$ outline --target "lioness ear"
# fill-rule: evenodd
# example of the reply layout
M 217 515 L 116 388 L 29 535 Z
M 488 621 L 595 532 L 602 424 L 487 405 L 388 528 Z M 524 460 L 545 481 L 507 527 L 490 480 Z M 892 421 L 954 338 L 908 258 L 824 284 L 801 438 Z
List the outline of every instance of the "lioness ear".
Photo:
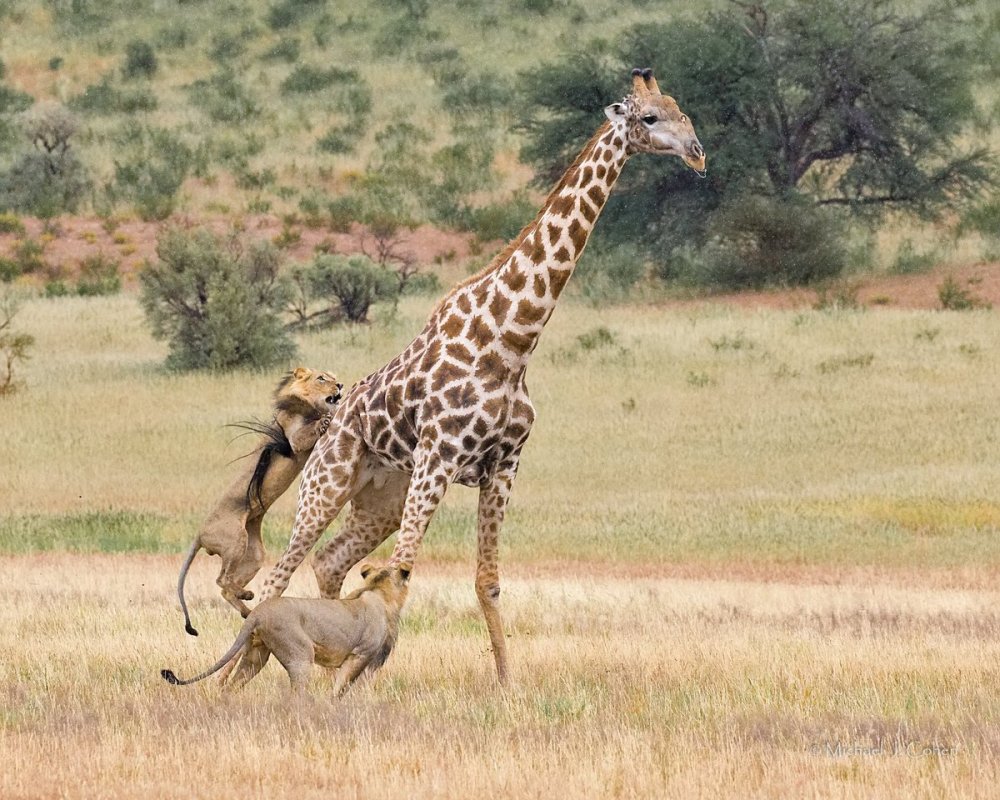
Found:
M 411 569 L 401 568 L 399 570 L 401 578 L 404 582 L 408 581 L 411 573 Z
M 368 576 L 374 571 L 374 567 L 370 565 L 366 564 L 361 568 L 360 572 L 362 579 L 367 579 Z
M 295 379 L 301 379 L 307 376 L 310 372 L 308 368 L 303 367 L 299 366 L 293 371 L 293 375 Z

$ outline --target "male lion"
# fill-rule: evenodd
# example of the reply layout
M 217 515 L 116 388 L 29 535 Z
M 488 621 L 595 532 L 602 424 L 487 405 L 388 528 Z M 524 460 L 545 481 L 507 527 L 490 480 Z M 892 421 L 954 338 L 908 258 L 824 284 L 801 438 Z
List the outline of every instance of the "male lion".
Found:
M 253 593 L 244 588 L 262 566 L 265 553 L 261 532 L 262 520 L 268 509 L 288 488 L 299 473 L 317 440 L 329 424 L 329 414 L 340 398 L 343 385 L 330 373 L 299 367 L 282 378 L 274 392 L 275 405 L 273 421 L 269 425 L 249 424 L 244 427 L 262 434 L 264 438 L 255 452 L 256 456 L 232 483 L 219 500 L 192 544 L 180 572 L 177 589 L 187 632 L 192 635 L 198 635 L 191 622 L 184 596 L 184 583 L 191 564 L 200 548 L 223 559 L 217 582 L 224 598 L 245 617 L 251 612 L 243 601 L 252 599 Z
M 211 668 L 190 679 L 179 679 L 170 669 L 161 670 L 161 676 L 172 685 L 187 685 L 201 680 L 217 672 L 247 646 L 230 687 L 239 688 L 250 680 L 263 668 L 272 652 L 288 672 L 292 690 L 300 694 L 305 690 L 310 670 L 314 663 L 337 670 L 334 692 L 340 696 L 363 672 L 369 676 L 385 663 L 397 639 L 399 616 L 407 595 L 409 570 L 397 567 L 377 569 L 367 565 L 361 569 L 365 585 L 342 599 L 272 598 L 260 604 L 250 613 L 230 650 Z

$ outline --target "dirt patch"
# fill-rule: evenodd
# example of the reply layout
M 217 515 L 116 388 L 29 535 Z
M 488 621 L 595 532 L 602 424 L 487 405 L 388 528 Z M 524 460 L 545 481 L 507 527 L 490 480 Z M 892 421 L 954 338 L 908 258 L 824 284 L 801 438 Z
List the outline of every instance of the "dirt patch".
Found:
M 36 276 L 37 280 L 74 279 L 85 259 L 98 255 L 117 262 L 126 285 L 133 286 L 139 271 L 145 263 L 156 259 L 156 240 L 161 230 L 171 225 L 186 228 L 205 227 L 220 235 L 232 231 L 232 220 L 227 217 L 196 218 L 178 215 L 165 222 L 144 222 L 140 220 L 107 221 L 96 217 L 65 216 L 51 222 L 47 228 L 39 219 L 23 218 L 26 236 L 9 233 L 0 233 L 0 257 L 13 258 L 25 237 L 42 245 L 44 267 Z M 319 252 L 346 254 L 364 253 L 376 254 L 376 241 L 362 225 L 353 225 L 349 232 L 332 232 L 325 228 L 311 228 L 301 224 L 286 226 L 280 218 L 270 214 L 244 217 L 239 224 L 246 236 L 256 239 L 266 239 L 279 245 L 289 261 L 308 262 Z M 425 224 L 413 230 L 402 229 L 396 237 L 395 251 L 423 265 L 438 265 L 438 269 L 462 264 L 481 251 L 485 254 L 499 248 L 500 242 L 480 246 L 473 234 L 441 230 Z
M 815 307 L 823 302 L 834 303 L 840 300 L 866 307 L 878 307 L 908 309 L 942 309 L 938 289 L 949 276 L 976 301 L 995 307 L 1000 306 L 1000 262 L 981 262 L 961 266 L 943 265 L 923 273 L 908 275 L 874 275 L 845 280 L 836 287 L 824 292 L 802 288 L 731 293 L 672 300 L 664 304 L 669 307 L 686 307 L 710 304 L 752 309 L 757 308 L 791 309 Z
M 35 280 L 74 279 L 84 259 L 98 255 L 118 262 L 126 286 L 134 286 L 142 264 L 156 259 L 156 239 L 163 227 L 173 225 L 187 228 L 206 227 L 221 235 L 232 229 L 233 219 L 223 216 L 197 218 L 180 214 L 165 222 L 145 222 L 133 219 L 107 221 L 96 217 L 70 216 L 60 217 L 46 228 L 40 220 L 23 218 L 27 237 L 43 245 L 43 267 Z M 976 300 L 1000 308 L 1000 262 L 984 262 L 958 266 L 946 265 L 915 275 L 877 275 L 845 280 L 839 288 L 825 292 L 828 303 L 846 299 L 861 306 L 912 309 L 941 309 L 938 291 L 943 281 L 949 276 Z M 280 217 L 266 214 L 243 217 L 239 223 L 246 236 L 277 242 L 289 261 L 308 262 L 319 252 L 345 254 L 376 253 L 376 241 L 363 226 L 354 224 L 349 232 L 333 232 L 300 224 L 286 225 Z M 443 230 L 425 224 L 411 231 L 404 229 L 397 235 L 394 250 L 439 273 L 444 286 L 464 276 L 469 261 L 484 262 L 503 245 L 500 241 L 480 243 L 473 234 Z M 813 307 L 823 299 L 821 293 L 810 289 L 787 289 L 710 295 L 664 301 L 664 307 L 689 307 L 710 304 L 746 308 L 796 309 Z M 0 236 L 0 257 L 12 258 L 24 237 L 4 232 Z

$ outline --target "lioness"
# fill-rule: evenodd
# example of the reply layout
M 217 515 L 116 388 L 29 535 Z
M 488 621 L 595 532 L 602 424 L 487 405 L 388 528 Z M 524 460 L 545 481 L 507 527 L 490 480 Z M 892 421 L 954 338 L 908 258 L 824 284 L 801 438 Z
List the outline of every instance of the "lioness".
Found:
M 217 581 L 224 598 L 245 617 L 251 612 L 243 601 L 252 599 L 253 593 L 244 588 L 262 566 L 265 553 L 261 532 L 262 519 L 269 508 L 288 488 L 300 472 L 314 445 L 329 423 L 329 413 L 340 398 L 343 385 L 330 373 L 299 367 L 282 378 L 274 392 L 274 418 L 268 426 L 251 424 L 242 426 L 262 434 L 264 438 L 255 452 L 256 457 L 232 483 L 217 503 L 192 544 L 180 572 L 177 588 L 187 633 L 198 635 L 191 622 L 184 596 L 184 584 L 189 569 L 199 549 L 222 557 L 222 565 Z
M 230 650 L 211 668 L 190 679 L 179 679 L 170 669 L 161 670 L 161 676 L 173 685 L 187 685 L 203 679 L 218 671 L 247 646 L 230 687 L 238 688 L 253 678 L 263 668 L 272 652 L 288 672 L 292 690 L 300 693 L 305 690 L 311 666 L 315 663 L 337 670 L 334 691 L 339 696 L 363 673 L 370 675 L 385 663 L 396 642 L 399 616 L 407 595 L 409 571 L 401 568 L 380 569 L 367 565 L 361 569 L 365 585 L 342 599 L 272 598 L 260 604 L 250 613 Z

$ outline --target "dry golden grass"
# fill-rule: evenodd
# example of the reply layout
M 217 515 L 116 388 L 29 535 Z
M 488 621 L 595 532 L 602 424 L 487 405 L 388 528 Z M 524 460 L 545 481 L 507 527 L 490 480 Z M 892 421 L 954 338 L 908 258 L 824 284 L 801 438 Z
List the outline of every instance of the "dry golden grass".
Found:
M 0 685 L 2 693 L 0 796 L 109 798 L 328 797 L 388 798 L 549 797 L 993 797 L 997 781 L 1000 710 L 996 702 L 1000 592 L 993 590 L 900 588 L 880 583 L 839 584 L 581 576 L 573 570 L 510 570 L 503 601 L 508 619 L 516 685 L 506 694 L 497 689 L 469 573 L 423 563 L 415 574 L 398 649 L 373 684 L 354 688 L 341 702 L 329 698 L 330 679 L 316 669 L 310 702 L 290 703 L 283 670 L 272 664 L 244 692 L 229 696 L 211 681 L 189 688 L 169 687 L 157 674 L 162 666 L 190 675 L 219 656 L 238 629 L 238 619 L 215 595 L 210 564 L 197 565 L 191 583 L 199 639 L 185 636 L 172 594 L 177 558 L 45 555 L 5 560 L 7 598 L 0 611 Z M 293 592 L 314 593 L 310 575 L 298 575 Z
M 334 702 L 318 670 L 310 703 L 289 705 L 283 671 L 274 665 L 238 696 L 224 695 L 213 681 L 185 689 L 166 686 L 157 673 L 164 666 L 186 676 L 211 664 L 231 642 L 239 622 L 216 594 L 214 560 L 202 556 L 188 581 L 198 640 L 185 636 L 173 592 L 181 552 L 226 480 L 227 462 L 249 448 L 228 444 L 224 423 L 265 413 L 276 374 L 170 375 L 159 368 L 165 349 L 150 339 L 133 295 L 93 300 L 28 301 L 17 324 L 38 339 L 23 391 L 0 404 L 0 553 L 7 595 L 0 617 L 0 797 L 428 797 L 823 797 L 992 797 L 997 784 L 1000 526 L 997 392 L 1000 333 L 994 313 L 740 311 L 731 309 L 559 308 L 532 366 L 530 382 L 539 414 L 505 526 L 501 556 L 515 687 L 500 693 L 472 585 L 474 492 L 452 491 L 425 539 L 397 651 L 375 683 Z M 354 380 L 392 356 L 420 326 L 431 299 L 407 299 L 396 316 L 365 328 L 304 336 L 300 360 Z M 272 557 L 286 540 L 295 498 L 288 496 L 274 513 L 268 541 Z M 293 594 L 317 594 L 309 568 L 296 575 Z M 109 553 L 72 556 L 67 549 Z

